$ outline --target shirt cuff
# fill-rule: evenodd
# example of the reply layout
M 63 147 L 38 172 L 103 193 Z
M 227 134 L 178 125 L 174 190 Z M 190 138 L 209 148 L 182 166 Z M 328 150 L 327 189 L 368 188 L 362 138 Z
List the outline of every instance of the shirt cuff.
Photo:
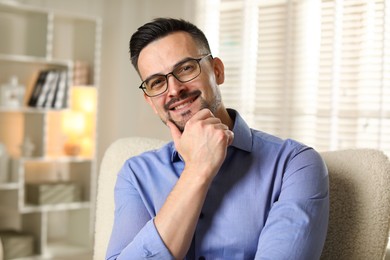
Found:
M 133 241 L 138 249 L 140 254 L 143 258 L 150 259 L 174 259 L 165 245 L 160 236 L 154 224 L 154 218 L 153 220 L 148 221 L 142 230 L 137 236 L 134 241 Z

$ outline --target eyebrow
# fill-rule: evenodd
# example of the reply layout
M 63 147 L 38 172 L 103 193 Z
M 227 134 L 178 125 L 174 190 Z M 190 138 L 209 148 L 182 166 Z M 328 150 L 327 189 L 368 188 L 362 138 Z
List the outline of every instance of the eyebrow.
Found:
M 187 57 L 180 60 L 173 65 L 172 68 L 172 69 L 168 74 L 173 72 L 174 69 L 179 65 L 190 60 L 197 59 L 192 57 L 191 57 Z M 154 74 L 153 74 L 147 77 L 144 81 L 145 82 L 156 76 L 164 76 L 167 74 L 160 73 L 156 73 Z

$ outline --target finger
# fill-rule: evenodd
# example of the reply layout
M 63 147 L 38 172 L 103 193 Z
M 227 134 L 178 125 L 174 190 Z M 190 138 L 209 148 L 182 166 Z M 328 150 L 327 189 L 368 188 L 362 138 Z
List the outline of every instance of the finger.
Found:
M 199 111 L 190 118 L 187 122 L 185 128 L 190 127 L 191 127 L 198 124 L 199 122 L 202 126 L 219 124 L 221 123 L 221 120 L 218 118 L 214 117 L 210 110 L 206 109 L 205 110 L 201 110 Z
M 229 127 L 226 125 L 222 123 L 218 122 L 216 122 L 214 128 L 215 126 L 215 129 L 229 130 Z
M 213 117 L 208 117 L 210 118 L 202 119 L 202 120 L 205 124 L 222 125 L 220 126 L 224 125 L 219 118 Z
M 228 146 L 229 146 L 233 143 L 234 139 L 234 132 L 230 130 L 227 130 L 228 140 Z
M 178 128 L 173 122 L 169 121 L 167 121 L 166 125 L 169 127 L 174 143 L 177 143 L 180 139 L 182 134 L 180 130 Z
M 212 116 L 212 118 L 216 117 L 214 115 L 209 109 L 205 108 L 200 110 L 194 115 L 195 119 L 202 119 L 211 118 Z

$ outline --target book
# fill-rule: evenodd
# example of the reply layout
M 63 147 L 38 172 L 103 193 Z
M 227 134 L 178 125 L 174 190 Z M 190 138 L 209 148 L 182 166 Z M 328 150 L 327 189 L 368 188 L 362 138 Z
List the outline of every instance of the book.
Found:
M 39 75 L 32 90 L 32 93 L 28 101 L 28 106 L 32 107 L 43 108 L 50 108 L 61 109 L 67 107 L 68 89 L 68 75 L 67 70 L 56 70 L 52 69 L 50 70 L 44 70 L 39 72 Z
M 28 101 L 27 105 L 31 107 L 35 107 L 39 96 L 42 90 L 42 88 L 45 82 L 48 71 L 45 70 L 40 72 L 38 77 L 34 86 L 30 97 Z
M 60 79 L 60 71 L 54 71 L 54 77 L 47 92 L 46 97 L 42 105 L 43 107 L 47 108 L 51 108 L 53 107 L 53 103 L 56 91 L 57 90 Z
M 59 76 L 52 104 L 52 107 L 56 109 L 66 108 L 67 106 L 67 100 L 68 94 L 67 96 L 68 90 L 68 83 L 67 85 L 68 78 L 67 71 L 61 71 L 59 75 Z
M 55 86 L 57 81 L 58 76 L 58 72 L 54 70 L 49 70 L 46 76 L 46 78 L 44 84 L 43 84 L 37 101 L 35 105 L 35 107 L 41 107 L 39 108 L 45 107 L 45 105 L 48 99 L 49 94 Z

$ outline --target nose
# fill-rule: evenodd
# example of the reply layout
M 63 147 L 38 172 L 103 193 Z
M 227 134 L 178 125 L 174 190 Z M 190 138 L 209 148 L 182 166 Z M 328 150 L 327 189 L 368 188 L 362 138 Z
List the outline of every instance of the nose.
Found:
M 185 89 L 185 85 L 177 79 L 171 74 L 167 76 L 168 92 L 168 96 L 170 97 L 179 96 L 181 92 Z

